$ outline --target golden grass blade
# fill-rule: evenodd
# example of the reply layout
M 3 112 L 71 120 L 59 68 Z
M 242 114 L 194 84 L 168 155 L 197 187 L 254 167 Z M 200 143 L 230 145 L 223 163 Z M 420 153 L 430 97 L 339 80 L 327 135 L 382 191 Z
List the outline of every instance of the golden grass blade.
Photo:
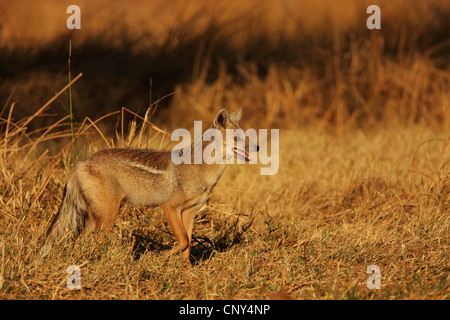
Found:
M 46 131 L 39 136 L 39 138 L 34 141 L 32 145 L 22 162 L 23 163 L 25 163 L 32 152 L 36 149 L 37 145 L 43 141 L 45 141 L 45 139 L 48 133 L 53 129 L 69 118 L 70 118 L 70 115 L 67 115 L 56 122 L 52 125 L 46 129 Z M 56 137 L 54 136 L 51 138 L 53 139 L 59 136 L 58 134 Z
M 58 92 L 45 104 L 31 116 L 22 124 L 22 127 L 26 127 L 30 122 L 38 116 L 58 97 L 64 92 L 80 78 L 83 74 L 81 73 L 73 79 L 73 80 Z
M 6 127 L 4 139 L 4 150 L 5 156 L 7 152 L 8 142 L 9 127 L 10 127 L 12 113 L 15 105 L 15 101 L 11 106 L 6 125 Z

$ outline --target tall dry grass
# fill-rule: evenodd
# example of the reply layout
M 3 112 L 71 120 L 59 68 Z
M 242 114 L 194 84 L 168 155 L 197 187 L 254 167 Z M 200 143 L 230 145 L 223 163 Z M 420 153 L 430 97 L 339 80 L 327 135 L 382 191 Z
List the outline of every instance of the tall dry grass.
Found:
M 26 166 L 22 161 L 32 146 L 22 146 L 13 139 L 2 137 L 2 183 L 0 217 L 1 238 L 0 297 L 8 299 L 263 299 L 279 296 L 300 299 L 447 299 L 450 285 L 449 264 L 450 199 L 448 135 L 423 126 L 378 130 L 352 131 L 338 137 L 308 129 L 282 130 L 280 140 L 280 170 L 276 176 L 260 176 L 260 166 L 230 166 L 212 194 L 207 206 L 197 216 L 194 232 L 193 253 L 193 268 L 182 268 L 178 257 L 169 258 L 160 252 L 174 243 L 161 211 L 124 205 L 110 234 L 103 243 L 96 243 L 92 237 L 83 237 L 76 242 L 57 247 L 48 258 L 41 260 L 35 258 L 44 233 L 57 210 L 72 163 L 69 143 L 57 157 L 46 154 L 29 158 Z M 89 142 L 83 152 L 90 153 L 111 143 L 100 131 L 93 129 L 86 138 Z M 369 290 L 366 286 L 368 265 L 378 265 L 381 270 L 381 290 Z M 67 267 L 75 264 L 81 267 L 81 290 L 70 290 L 67 286 Z M 137 120 L 135 130 L 125 134 L 124 142 L 137 146 L 143 123 Z M 153 146 L 162 145 L 162 135 L 155 136 L 159 131 L 152 127 Z M 149 140 L 143 139 L 140 146 L 144 148 Z
M 0 2 L 0 61 L 0 298 L 12 299 L 263 299 L 280 296 L 301 299 L 449 299 L 449 248 L 450 239 L 449 118 L 448 3 L 439 1 L 415 2 L 402 0 L 378 2 L 382 10 L 382 31 L 366 30 L 366 1 L 238 2 L 133 1 L 133 6 L 121 3 L 79 1 L 82 11 L 82 30 L 66 34 L 66 1 Z M 97 244 L 91 237 L 57 248 L 49 258 L 37 262 L 35 256 L 45 231 L 57 211 L 65 183 L 74 163 L 101 149 L 119 146 L 170 149 L 169 132 L 176 127 L 190 127 L 194 119 L 209 122 L 220 106 L 232 110 L 243 107 L 243 128 L 280 128 L 280 169 L 276 176 L 260 176 L 260 166 L 230 166 L 218 184 L 203 211 L 198 214 L 194 234 L 192 270 L 181 268 L 177 257 L 168 259 L 159 253 L 174 243 L 161 211 L 124 205 L 106 242 Z M 68 265 L 80 265 L 82 290 L 71 290 L 66 287 Z M 380 266 L 382 290 L 369 290 L 366 285 L 368 265 Z M 70 93 L 68 89 L 69 37 L 72 41 Z M 72 102 L 75 120 L 67 111 Z

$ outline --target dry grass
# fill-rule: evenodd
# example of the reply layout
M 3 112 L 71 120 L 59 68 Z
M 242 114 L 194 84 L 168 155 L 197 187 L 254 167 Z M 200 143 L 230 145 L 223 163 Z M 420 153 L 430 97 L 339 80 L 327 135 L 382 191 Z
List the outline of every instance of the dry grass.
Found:
M 3 182 L 0 226 L 2 231 L 0 287 L 2 298 L 39 299 L 182 299 L 264 299 L 281 290 L 296 299 L 448 299 L 450 285 L 449 262 L 450 206 L 450 183 L 448 171 L 448 134 L 419 126 L 368 132 L 356 131 L 339 138 L 309 130 L 283 130 L 280 134 L 280 170 L 276 176 L 260 176 L 258 166 L 230 166 L 217 186 L 206 208 L 198 215 L 194 233 L 193 268 L 181 268 L 178 257 L 167 258 L 159 253 L 174 243 L 161 211 L 123 206 L 113 229 L 104 244 L 96 244 L 90 236 L 57 249 L 48 259 L 36 262 L 35 257 L 41 236 L 57 209 L 70 168 L 70 152 L 54 157 L 44 156 L 28 165 L 20 163 L 27 148 L 19 148 L 11 141 L 2 140 L 2 176 Z M 69 290 L 66 286 L 66 268 L 73 264 L 82 266 L 82 290 Z M 382 290 L 369 290 L 366 286 L 368 265 L 377 265 L 381 268 Z M 58 159 L 67 165 L 56 165 Z
M 267 299 L 276 298 L 317 299 L 450 299 L 450 252 L 449 95 L 450 77 L 448 55 L 448 3 L 435 1 L 410 6 L 408 1 L 382 1 L 382 32 L 365 30 L 365 2 L 347 0 L 343 6 L 331 0 L 319 6 L 316 1 L 289 2 L 229 1 L 212 6 L 209 1 L 183 2 L 135 1 L 135 6 L 116 5 L 97 14 L 104 1 L 91 8 L 81 0 L 84 32 L 73 34 L 72 75 L 83 72 L 69 92 L 63 89 L 67 82 L 67 42 L 61 40 L 58 25 L 65 22 L 66 2 L 48 1 L 33 12 L 26 1 L 0 4 L 11 19 L 2 20 L 0 58 L 6 74 L 0 83 L 0 94 L 4 103 L 0 110 L 0 299 Z M 42 236 L 60 205 L 63 188 L 74 163 L 105 147 L 121 146 L 170 148 L 167 132 L 175 127 L 190 127 L 194 118 L 209 121 L 220 106 L 243 109 L 243 127 L 280 128 L 280 169 L 275 176 L 261 176 L 259 165 L 229 166 L 196 221 L 192 268 L 182 268 L 178 257 L 167 258 L 160 252 L 174 243 L 161 211 L 124 205 L 106 242 L 97 244 L 90 236 L 59 247 L 46 260 L 35 260 Z M 80 265 L 82 290 L 69 290 L 66 285 L 68 266 Z M 366 267 L 377 264 L 381 270 L 381 290 L 368 290 Z M 71 117 L 54 106 L 72 100 L 79 122 L 68 122 Z M 42 14 L 46 33 L 20 25 L 17 14 L 30 24 Z M 153 101 L 175 91 L 174 95 L 149 106 L 148 77 L 153 77 Z M 104 34 L 108 21 L 120 21 L 119 28 Z M 59 111 L 60 119 L 45 116 Z M 89 113 L 95 106 L 100 106 L 94 115 Z M 55 56 L 62 64 L 52 65 Z M 153 114 L 157 104 L 162 112 Z

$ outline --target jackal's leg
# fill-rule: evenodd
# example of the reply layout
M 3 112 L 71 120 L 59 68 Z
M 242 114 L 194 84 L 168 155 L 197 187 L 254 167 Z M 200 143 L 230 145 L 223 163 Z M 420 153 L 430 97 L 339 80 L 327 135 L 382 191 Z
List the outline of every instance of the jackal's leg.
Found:
M 172 231 L 178 240 L 178 244 L 171 251 L 180 251 L 184 253 L 184 251 L 189 250 L 189 240 L 188 235 L 185 229 L 181 216 L 181 211 L 179 208 L 173 207 L 169 205 L 161 205 L 166 215 L 166 218 Z M 182 258 L 183 260 L 187 260 L 183 253 Z M 187 259 L 189 258 L 188 255 Z
M 116 179 L 112 177 L 110 173 L 97 164 L 89 160 L 88 160 L 79 166 L 78 173 L 83 193 L 86 199 L 88 210 L 88 216 L 86 220 L 86 229 L 91 232 L 92 231 L 98 232 L 98 239 L 102 240 L 109 231 L 119 210 L 120 205 L 122 198 Z
M 109 231 L 111 228 L 119 210 L 120 204 L 119 199 L 105 199 L 102 201 L 90 202 L 88 210 L 88 216 L 87 227 L 88 231 L 94 231 L 98 233 L 98 240 L 101 241 Z
M 182 254 L 182 259 L 184 260 L 188 260 L 190 256 L 190 249 L 191 245 L 193 228 L 195 216 L 201 206 L 201 204 L 197 204 L 195 205 L 187 208 L 181 211 L 181 215 L 183 224 L 188 238 L 188 242 L 189 244 L 187 248 Z

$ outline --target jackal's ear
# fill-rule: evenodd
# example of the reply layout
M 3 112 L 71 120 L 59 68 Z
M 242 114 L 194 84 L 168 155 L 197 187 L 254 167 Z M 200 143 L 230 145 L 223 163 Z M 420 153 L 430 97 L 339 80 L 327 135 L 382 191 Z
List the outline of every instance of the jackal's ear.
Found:
M 242 114 L 242 109 L 238 109 L 238 110 L 234 112 L 229 115 L 229 119 L 232 123 L 236 124 L 241 120 Z
M 216 128 L 219 126 L 221 126 L 225 129 L 229 120 L 228 112 L 224 109 L 221 109 L 216 116 L 216 117 L 213 123 Z

